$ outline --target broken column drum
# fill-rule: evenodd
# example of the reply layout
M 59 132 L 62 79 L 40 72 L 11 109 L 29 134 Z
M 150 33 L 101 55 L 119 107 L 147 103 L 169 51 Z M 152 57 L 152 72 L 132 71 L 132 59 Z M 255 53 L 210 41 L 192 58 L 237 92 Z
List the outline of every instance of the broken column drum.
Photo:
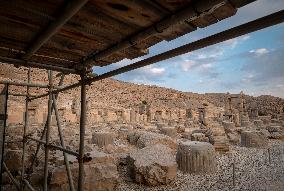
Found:
M 186 173 L 190 173 L 201 174 L 214 172 L 216 169 L 216 164 L 215 151 L 214 147 L 210 143 L 194 141 L 188 141 L 181 143 L 178 148 L 178 150 L 176 156 L 177 163 L 180 170 Z
M 268 138 L 262 132 L 258 131 L 243 131 L 241 134 L 241 146 L 246 147 L 263 148 L 264 148 L 268 146 Z
M 177 167 L 174 155 L 169 147 L 161 144 L 157 144 L 153 145 L 150 145 L 142 149 L 132 151 L 129 155 L 128 160 L 128 167 L 131 177 L 136 181 L 134 182 L 145 184 L 151 186 L 164 185 L 172 183 L 176 179 L 177 171 Z
M 114 136 L 115 137 L 113 133 L 107 132 L 95 132 L 94 134 L 93 132 L 92 138 L 92 142 L 100 147 L 107 146 L 105 145 L 113 144 L 114 140 Z

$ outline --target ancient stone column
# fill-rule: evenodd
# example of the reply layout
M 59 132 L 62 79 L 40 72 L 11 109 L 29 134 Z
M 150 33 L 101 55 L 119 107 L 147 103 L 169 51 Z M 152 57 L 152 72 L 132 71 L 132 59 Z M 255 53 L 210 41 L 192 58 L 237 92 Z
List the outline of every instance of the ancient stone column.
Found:
M 92 134 L 92 143 L 93 143 L 99 146 L 100 147 L 107 146 L 105 145 L 113 144 L 115 136 L 114 133 L 106 132 L 96 132 Z
M 243 131 L 241 134 L 241 146 L 246 147 L 263 148 L 264 148 L 268 146 L 268 138 L 262 132 L 258 131 Z
M 227 92 L 225 102 L 225 119 L 229 121 L 232 121 L 232 98 L 229 92 Z
M 202 108 L 199 108 L 199 116 L 200 128 L 205 128 L 206 125 L 207 127 L 206 114 L 206 110 L 203 106 Z
M 188 173 L 194 173 L 201 174 L 214 172 L 216 169 L 215 149 L 214 148 L 210 143 L 193 141 L 187 141 L 185 142 L 184 142 L 179 145 L 177 153 L 176 158 L 178 164 L 178 168 L 182 171 Z
M 186 109 L 186 116 L 189 120 L 190 119 L 193 117 L 192 113 L 192 109 Z

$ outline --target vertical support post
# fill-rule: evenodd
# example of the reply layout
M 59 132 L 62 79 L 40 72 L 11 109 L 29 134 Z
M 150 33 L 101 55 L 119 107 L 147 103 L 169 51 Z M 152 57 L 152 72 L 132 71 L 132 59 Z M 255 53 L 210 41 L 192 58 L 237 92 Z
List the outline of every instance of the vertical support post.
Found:
M 27 86 L 26 94 L 27 93 L 25 104 L 25 121 L 24 125 L 23 140 L 23 147 L 22 160 L 22 164 L 21 181 L 21 191 L 25 190 L 24 189 L 25 184 L 24 182 L 25 176 L 24 178 L 25 172 L 25 160 L 26 144 L 27 138 L 26 140 L 26 135 L 29 124 L 29 118 L 28 120 L 29 114 L 28 115 L 29 103 L 29 86 Z M 29 68 L 28 71 L 28 83 L 32 82 L 31 81 L 31 68 Z
M 65 147 L 65 146 L 62 130 L 60 118 L 59 113 L 57 107 L 55 95 L 52 95 L 53 101 L 53 107 L 55 112 L 56 118 L 58 128 L 59 138 L 60 136 L 61 145 L 64 149 Z M 73 183 L 72 176 L 70 169 L 68 158 L 67 154 L 64 151 L 63 153 L 64 159 L 67 173 L 69 185 L 70 191 L 74 191 L 75 190 L 74 187 Z
M 233 187 L 235 187 L 235 162 L 234 160 L 232 165 L 233 173 Z
M 81 76 L 81 107 L 80 126 L 80 140 L 79 151 L 79 155 L 78 159 L 79 165 L 78 184 L 78 191 L 83 191 L 84 189 L 84 166 L 83 162 L 84 152 L 84 141 L 85 131 L 86 113 L 86 73 L 84 72 Z
M 48 71 L 49 81 L 49 95 L 48 106 L 48 110 L 46 134 L 46 140 L 45 155 L 44 172 L 44 191 L 47 191 L 48 189 L 48 169 L 49 151 L 50 130 L 51 122 L 52 100 L 53 80 L 52 71 Z
M 2 92 L 2 95 L 0 95 L 0 105 L 1 103 L 3 104 L 0 108 L 0 118 L 1 116 L 0 123 L 0 130 L 2 137 L 0 137 L 0 144 L 1 142 L 0 148 L 1 152 L 0 153 L 1 154 L 0 159 L 0 191 L 2 191 L 2 173 L 4 158 L 3 160 L 4 152 L 5 143 L 6 129 L 7 120 L 7 116 L 8 98 L 9 86 L 7 83 L 4 88 Z
M 38 142 L 37 146 L 36 151 L 31 164 L 29 170 L 28 168 L 29 172 L 32 172 L 33 166 L 35 162 L 40 149 L 40 145 Z M 46 120 L 42 134 L 40 138 L 40 140 L 43 140 L 46 132 L 47 127 L 47 123 L 48 117 L 47 120 Z M 60 86 L 63 84 L 64 76 L 66 75 L 62 74 L 60 81 L 58 86 Z M 57 93 L 55 96 L 55 99 L 57 99 L 58 95 Z M 52 110 L 51 114 L 53 111 L 53 105 L 52 108 Z

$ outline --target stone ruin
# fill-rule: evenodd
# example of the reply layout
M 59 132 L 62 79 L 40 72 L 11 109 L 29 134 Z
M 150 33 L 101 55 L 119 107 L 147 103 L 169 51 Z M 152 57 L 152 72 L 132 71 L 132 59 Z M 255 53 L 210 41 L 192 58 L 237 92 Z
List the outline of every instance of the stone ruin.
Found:
M 172 184 L 176 181 L 178 171 L 191 174 L 207 174 L 216 172 L 216 154 L 230 152 L 231 145 L 237 145 L 250 148 L 268 148 L 270 139 L 284 139 L 284 112 L 279 113 L 277 118 L 270 116 L 258 115 L 257 104 L 247 103 L 243 92 L 239 94 L 226 94 L 223 107 L 217 107 L 210 103 L 200 102 L 197 106 L 175 107 L 158 107 L 144 101 L 127 108 L 102 106 L 93 104 L 90 97 L 87 105 L 88 115 L 85 143 L 85 149 L 88 159 L 84 164 L 85 174 L 85 190 L 114 190 L 121 180 L 120 169 L 126 168 L 128 179 L 138 184 L 144 184 L 151 187 Z M 78 149 L 78 134 L 79 110 L 80 104 L 76 98 L 68 99 L 59 106 L 59 112 L 63 122 L 63 130 L 67 148 L 74 150 Z M 52 156 L 49 164 L 51 169 L 49 186 L 53 190 L 68 190 L 68 180 L 64 164 L 64 159 L 61 152 L 51 151 Z M 24 108 L 13 103 L 9 105 L 8 132 L 7 141 L 20 137 L 21 133 L 20 128 L 23 124 L 24 118 Z M 31 128 L 30 134 L 38 138 L 41 132 L 38 130 L 45 124 L 47 108 L 36 102 L 32 102 L 29 109 Z M 20 143 L 11 143 L 6 150 L 5 160 L 8 167 L 16 175 L 21 167 L 21 157 L 22 153 Z M 37 158 L 36 167 L 29 177 L 34 187 L 41 188 L 43 158 Z M 77 178 L 78 164 L 76 158 L 70 156 L 69 161 L 74 182 Z M 50 140 L 55 144 L 60 145 L 57 134 L 53 133 Z M 27 151 L 31 156 L 36 148 L 30 143 Z M 52 131 L 55 132 L 56 120 L 52 115 Z M 31 159 L 27 158 L 28 165 Z

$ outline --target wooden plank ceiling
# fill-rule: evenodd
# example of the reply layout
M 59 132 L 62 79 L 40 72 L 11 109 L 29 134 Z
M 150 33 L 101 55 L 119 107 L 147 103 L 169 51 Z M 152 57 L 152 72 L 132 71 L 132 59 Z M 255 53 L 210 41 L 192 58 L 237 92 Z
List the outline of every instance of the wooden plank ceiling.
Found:
M 232 0 L 228 1 L 214 0 L 109 0 L 89 0 L 87 4 L 76 14 L 46 43 L 45 43 L 29 60 L 44 63 L 50 63 L 70 68 L 81 62 L 84 57 L 99 52 L 120 42 L 167 17 L 184 8 L 190 6 L 195 10 L 199 17 L 192 21 L 184 20 L 175 25 L 168 28 L 161 33 L 154 34 L 130 47 L 124 50 L 114 53 L 109 56 L 93 62 L 92 65 L 103 66 L 119 61 L 125 58 L 132 59 L 147 54 L 149 47 L 163 40 L 169 41 L 200 28 L 206 27 L 219 21 L 235 14 L 238 8 L 252 1 L 253 0 Z M 1 22 L 0 33 L 0 56 L 12 58 L 20 58 L 44 27 L 55 19 L 66 2 L 63 0 L 6 0 L 0 2 L 0 18 Z M 224 5 L 216 9 L 212 13 L 202 15 L 202 14 L 221 2 L 225 2 Z

